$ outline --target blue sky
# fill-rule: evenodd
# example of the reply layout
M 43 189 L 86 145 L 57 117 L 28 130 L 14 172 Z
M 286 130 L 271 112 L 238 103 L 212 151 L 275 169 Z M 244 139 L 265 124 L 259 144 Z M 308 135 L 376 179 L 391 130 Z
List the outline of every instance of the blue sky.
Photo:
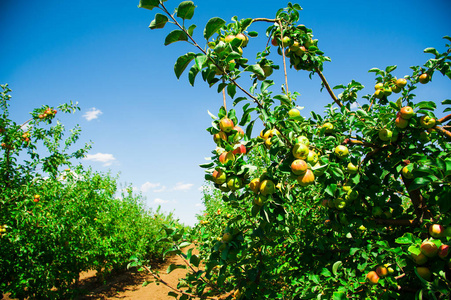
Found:
M 137 8 L 138 0 L 85 1 L 66 1 L 48 0 L 28 2 L 1 0 L 0 7 L 0 83 L 8 83 L 13 91 L 11 107 L 12 117 L 18 122 L 26 120 L 30 111 L 43 104 L 55 106 L 70 100 L 78 101 L 82 111 L 74 115 L 58 115 L 67 128 L 79 123 L 83 130 L 81 142 L 92 140 L 94 144 L 89 156 L 83 163 L 103 172 L 120 173 L 120 182 L 131 184 L 146 197 L 147 206 L 154 208 L 161 204 L 163 211 L 173 211 L 181 221 L 192 225 L 195 221 L 195 214 L 201 211 L 201 189 L 205 172 L 197 166 L 203 163 L 215 146 L 210 135 L 204 130 L 212 123 L 207 111 L 216 114 L 222 103 L 222 96 L 198 79 L 194 88 L 189 85 L 185 75 L 178 81 L 173 72 L 173 66 L 178 56 L 193 50 L 187 43 L 178 43 L 165 47 L 162 41 L 171 28 L 151 31 L 148 27 L 156 12 Z M 401 77 L 410 73 L 409 66 L 423 64 L 430 56 L 421 52 L 427 47 L 434 47 L 443 52 L 445 42 L 441 37 L 451 34 L 451 1 L 309 1 L 298 2 L 305 9 L 301 13 L 301 23 L 312 29 L 319 46 L 333 61 L 325 66 L 324 73 L 331 85 L 346 84 L 355 78 L 367 87 L 359 96 L 373 92 L 374 75 L 366 71 L 373 67 L 384 68 L 389 65 L 399 65 L 394 75 Z M 287 5 L 285 1 L 244 1 L 232 0 L 224 1 L 193 1 L 197 7 L 192 21 L 198 26 L 194 35 L 201 41 L 203 28 L 210 17 L 218 16 L 228 21 L 236 14 L 239 18 L 254 17 L 274 17 L 276 10 Z M 322 112 L 323 106 L 330 101 L 328 94 L 319 92 L 320 82 L 318 78 L 308 79 L 308 74 L 289 71 L 289 88 L 302 92 L 297 104 L 306 107 L 303 114 L 311 110 Z M 416 92 L 419 100 L 431 100 L 439 102 L 450 97 L 450 81 L 436 73 L 431 84 L 421 86 Z M 265 24 L 257 24 L 250 29 L 260 31 L 260 38 L 252 39 L 244 54 L 252 60 L 265 44 L 264 33 Z M 165 3 L 168 8 L 175 8 L 179 2 L 170 0 Z M 282 83 L 281 73 L 274 76 L 278 88 Z

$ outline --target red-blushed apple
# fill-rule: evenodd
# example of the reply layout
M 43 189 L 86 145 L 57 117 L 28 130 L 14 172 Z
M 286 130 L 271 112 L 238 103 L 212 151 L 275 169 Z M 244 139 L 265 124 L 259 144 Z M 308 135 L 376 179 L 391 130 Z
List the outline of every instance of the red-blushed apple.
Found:
M 236 137 L 237 135 L 237 140 L 242 140 L 240 139 L 244 138 L 245 133 L 244 132 L 242 128 L 238 126 L 234 126 L 233 130 L 236 130 L 237 132 Z
M 408 120 L 404 119 L 400 116 L 399 116 L 395 119 L 395 123 L 396 127 L 401 128 L 399 129 L 404 129 L 408 126 L 409 122 Z
M 308 167 L 307 163 L 303 160 L 301 159 L 297 159 L 292 162 L 291 167 L 292 172 L 296 175 L 301 175 L 305 173 L 307 171 Z
M 433 224 L 429 226 L 429 231 L 428 229 L 430 236 L 431 236 L 435 238 L 439 238 L 443 236 L 444 231 L 444 227 L 441 225 L 437 224 Z
M 313 172 L 309 169 L 308 168 L 304 174 L 297 177 L 297 180 L 300 185 L 304 187 L 314 183 L 315 179 L 315 174 L 314 176 Z
M 429 82 L 430 78 L 428 74 L 426 73 L 424 73 L 420 75 L 419 78 L 418 77 L 420 83 L 425 84 Z
M 275 193 L 275 185 L 273 181 L 268 179 L 266 180 L 261 181 L 260 186 L 260 193 L 263 195 L 269 195 Z
M 227 178 L 226 173 L 219 169 L 217 170 L 215 170 L 212 175 L 214 182 L 220 185 L 224 183 L 225 183 Z
M 263 195 L 257 195 L 253 200 L 253 204 L 259 206 L 263 206 L 267 199 L 267 197 Z
M 217 144 L 221 143 L 223 141 L 227 141 L 227 136 L 225 132 L 222 131 L 213 135 L 214 142 Z
M 271 41 L 271 44 L 274 46 L 278 46 L 278 39 L 275 37 L 273 37 Z
M 222 242 L 227 243 L 231 241 L 232 241 L 233 237 L 233 235 L 232 234 L 227 232 L 228 233 L 225 233 L 222 237 Z
M 225 152 L 221 153 L 219 157 L 219 161 L 223 164 L 227 164 L 230 160 L 232 163 L 235 159 L 235 156 L 232 151 L 231 153 L 229 150 L 229 152 Z
M 431 241 L 427 240 L 422 243 L 420 247 L 421 252 L 426 256 L 430 258 L 436 256 L 438 252 L 438 248 L 436 244 Z
M 295 144 L 292 150 L 292 153 L 295 158 L 302 159 L 304 160 L 307 159 L 309 153 L 309 149 L 308 146 L 302 143 L 299 143 Z
M 234 127 L 235 126 L 232 120 L 228 118 L 224 118 L 220 120 L 219 126 L 222 131 L 227 133 L 231 131 Z
M 392 131 L 385 128 L 379 130 L 378 134 L 380 139 L 383 141 L 390 141 L 392 137 L 393 133 Z
M 239 144 L 233 151 L 233 154 L 237 155 L 242 154 L 246 154 L 246 148 L 243 144 Z
M 378 284 L 379 278 L 378 274 L 374 271 L 371 271 L 367 273 L 366 277 L 369 282 L 374 285 Z
M 420 119 L 420 126 L 427 129 L 434 127 L 436 125 L 436 121 L 435 119 L 430 117 L 426 115 L 427 116 L 422 116 Z
M 253 178 L 249 184 L 249 188 L 255 193 L 258 193 L 260 189 L 260 179 L 258 178 L 254 178 L 254 180 Z
M 376 272 L 379 277 L 384 277 L 388 275 L 388 269 L 384 266 L 379 266 L 376 268 Z
M 445 259 L 448 255 L 450 250 L 450 246 L 446 244 L 442 244 L 438 249 L 438 255 L 441 259 Z
M 340 158 L 340 159 L 345 157 L 348 156 L 349 152 L 348 148 L 344 145 L 338 145 L 334 150 L 335 155 Z
M 412 253 L 411 256 L 413 260 L 416 264 L 421 265 L 425 264 L 428 260 L 428 259 L 424 254 L 420 252 L 418 255 Z
M 419 276 L 428 281 L 431 279 L 432 275 L 431 271 L 426 267 L 416 267 L 416 270 Z
M 407 82 L 408 81 L 404 78 L 399 78 L 398 80 L 397 78 L 396 85 L 397 86 L 400 88 L 402 88 L 406 86 Z
M 401 108 L 400 113 L 401 118 L 407 120 L 414 116 L 415 113 L 414 112 L 412 107 L 408 106 L 405 106 Z
M 230 43 L 232 40 L 236 38 L 236 36 L 234 35 L 227 35 L 224 39 L 224 40 L 226 43 Z

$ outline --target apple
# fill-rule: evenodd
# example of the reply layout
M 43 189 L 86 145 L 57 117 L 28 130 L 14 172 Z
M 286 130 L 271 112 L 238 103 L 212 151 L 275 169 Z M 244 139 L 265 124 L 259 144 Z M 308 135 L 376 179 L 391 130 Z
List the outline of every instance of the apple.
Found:
M 349 189 L 347 193 L 346 198 L 350 200 L 351 201 L 352 201 L 356 200 L 359 196 L 359 195 L 358 191 L 353 189 Z
M 235 127 L 232 129 L 237 131 L 237 140 L 241 140 L 245 135 L 244 131 L 241 127 L 237 126 L 233 126 Z
M 313 173 L 310 169 L 307 169 L 305 173 L 297 178 L 298 183 L 302 186 L 304 187 L 314 183 L 315 179 L 315 175 Z
M 227 141 L 227 136 L 225 132 L 222 131 L 213 135 L 214 142 L 217 144 L 219 144 L 223 141 Z
M 275 191 L 275 185 L 273 181 L 271 180 L 263 180 L 260 185 L 260 193 L 266 196 L 267 195 L 273 194 Z
M 378 283 L 379 279 L 379 278 L 378 274 L 374 271 L 369 271 L 371 272 L 367 273 L 366 277 L 369 282 L 374 285 Z
M 298 136 L 295 140 L 296 145 L 297 143 L 301 143 L 307 146 L 311 145 L 310 144 L 309 139 L 305 136 Z
M 401 118 L 407 120 L 414 116 L 414 112 L 412 107 L 408 106 L 405 106 L 401 108 L 400 113 Z
M 220 128 L 222 131 L 227 133 L 231 131 L 234 127 L 235 126 L 232 120 L 226 117 L 222 119 L 221 119 L 219 124 Z
M 416 264 L 421 265 L 425 264 L 428 260 L 428 259 L 424 254 L 420 252 L 418 255 L 411 253 L 411 256 L 413 260 Z
M 260 179 L 258 178 L 254 178 L 254 180 L 253 178 L 249 184 L 249 186 L 250 190 L 254 192 L 254 193 L 258 193 L 260 189 Z
M 234 35 L 227 35 L 224 40 L 226 43 L 230 43 L 234 39 L 237 37 Z
M 271 138 L 270 140 L 269 138 L 264 141 L 266 142 L 264 142 L 267 149 L 271 149 L 270 148 L 272 144 Z
M 350 174 L 354 174 L 358 173 L 359 167 L 354 165 L 352 162 L 349 162 L 347 166 L 347 172 Z
M 390 87 L 385 87 L 383 90 L 384 96 L 388 96 L 387 97 L 391 95 L 392 93 L 392 91 Z
M 311 165 L 315 165 L 318 161 L 319 157 L 318 159 L 318 154 L 312 150 L 310 150 L 308 155 L 307 158 L 307 162 L 311 164 Z
M 401 129 L 405 129 L 408 125 L 409 121 L 405 119 L 404 119 L 400 116 L 399 116 L 395 119 L 395 123 L 396 127 L 400 128 Z
M 380 82 L 376 84 L 374 88 L 375 90 L 375 91 L 383 89 L 384 87 L 383 83 Z
M 413 179 L 414 177 L 412 173 L 409 169 L 408 166 L 405 166 L 401 171 L 402 175 L 407 179 Z
M 287 47 L 290 43 L 291 40 L 290 37 L 286 36 L 284 36 L 282 40 L 282 45 L 283 47 Z
M 346 202 L 345 200 L 341 198 L 337 198 L 336 200 L 335 198 L 334 205 L 337 210 L 343 210 L 346 206 Z
M 404 78 L 399 78 L 398 80 L 397 78 L 396 85 L 397 86 L 400 88 L 402 88 L 406 86 L 407 82 L 408 81 Z
M 231 176 L 227 181 L 227 186 L 230 190 L 234 191 L 239 189 L 243 187 L 243 183 L 241 178 L 236 176 Z
M 429 82 L 430 78 L 428 74 L 426 73 L 424 73 L 420 75 L 419 78 L 418 77 L 420 83 L 425 84 Z
M 340 159 L 345 157 L 348 156 L 349 152 L 348 148 L 346 146 L 342 145 L 338 145 L 334 150 L 334 152 Z
M 271 41 L 271 44 L 274 46 L 278 46 L 278 41 L 276 37 L 273 37 Z
M 242 154 L 246 154 L 246 150 L 247 151 L 245 146 L 243 144 L 239 144 L 239 146 L 238 147 L 234 149 L 232 153 L 236 155 Z
M 323 124 L 322 127 L 323 128 L 325 128 L 325 133 L 332 133 L 334 128 L 334 125 L 331 123 L 329 122 L 327 122 Z
M 234 236 L 230 233 L 225 233 L 222 238 L 222 242 L 227 243 L 231 241 L 232 241 L 233 237 Z
M 221 170 L 215 170 L 212 175 L 213 179 L 214 182 L 220 185 L 226 182 L 227 177 L 225 173 Z
M 253 204 L 259 206 L 263 206 L 267 199 L 267 197 L 263 195 L 259 195 L 255 197 L 253 201 Z
M 396 85 L 395 85 L 391 87 L 392 92 L 397 93 L 401 92 L 401 88 Z
M 301 159 L 297 159 L 292 162 L 291 167 L 292 172 L 296 175 L 303 175 L 307 171 L 308 167 L 307 163 L 303 160 Z
M 249 39 L 246 35 L 242 33 L 238 33 L 236 36 L 236 38 L 242 41 L 240 46 L 245 47 L 247 46 Z
M 294 53 L 296 53 L 296 55 L 301 56 L 306 52 L 307 52 L 307 50 L 304 46 L 300 46 L 298 50 Z
M 293 108 L 291 109 L 290 109 L 288 113 L 290 118 L 295 118 L 300 116 L 300 111 L 298 109 L 294 108 Z
M 450 246 L 446 244 L 442 244 L 438 249 L 438 254 L 437 252 L 438 256 L 442 259 L 445 259 L 448 255 L 449 254 L 449 250 Z
M 265 78 L 268 77 L 273 73 L 273 69 L 271 65 L 264 65 L 260 67 L 263 69 Z
M 377 99 L 381 99 L 385 96 L 384 91 L 383 89 L 379 89 L 375 91 L 374 95 Z
M 295 158 L 302 159 L 304 160 L 307 159 L 309 152 L 308 146 L 302 143 L 298 143 L 296 144 L 295 144 L 292 150 L 292 153 Z
M 429 230 L 428 230 L 430 235 L 435 238 L 439 238 L 443 236 L 444 231 L 444 227 L 442 225 L 436 224 L 432 224 L 434 225 L 429 226 Z
M 428 281 L 431 279 L 432 274 L 428 267 L 416 267 L 417 272 L 419 276 Z
M 378 131 L 380 132 L 378 133 L 379 137 L 382 141 L 390 141 L 392 137 L 393 133 L 392 131 L 385 128 Z
M 227 164 L 230 160 L 232 163 L 235 159 L 235 154 L 234 156 L 233 152 L 222 152 L 219 157 L 219 161 L 223 164 Z
M 422 131 L 420 134 L 419 139 L 422 143 L 426 143 L 430 141 L 429 133 L 426 131 Z
M 376 268 L 376 272 L 379 277 L 384 277 L 388 275 L 388 269 L 384 266 L 379 266 Z
M 434 127 L 436 123 L 436 121 L 435 119 L 430 117 L 426 115 L 427 116 L 422 116 L 420 119 L 420 126 L 427 129 Z
M 377 206 L 376 206 L 372 208 L 372 214 L 374 217 L 378 217 L 382 215 L 383 213 L 383 211 L 381 207 Z
M 291 50 L 289 51 L 294 53 L 300 49 L 300 45 L 298 41 L 294 41 L 292 45 L 288 48 Z
M 426 256 L 430 258 L 436 256 L 438 252 L 438 248 L 436 244 L 431 241 L 429 241 L 427 240 L 422 243 L 420 247 L 421 252 Z

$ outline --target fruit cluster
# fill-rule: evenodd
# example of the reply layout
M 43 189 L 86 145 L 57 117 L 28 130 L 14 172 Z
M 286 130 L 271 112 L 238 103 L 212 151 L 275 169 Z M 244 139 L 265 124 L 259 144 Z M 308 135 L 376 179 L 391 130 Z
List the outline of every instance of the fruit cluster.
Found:
M 42 111 L 38 116 L 39 119 L 42 120 L 48 118 L 50 119 L 54 117 L 57 112 L 57 110 L 49 107 L 48 108 Z
M 4 234 L 5 236 L 8 226 L 5 224 L 1 225 L 0 226 L 0 237 L 3 237 Z
M 385 264 L 383 265 L 377 266 L 375 271 L 373 270 L 367 273 L 366 277 L 368 282 L 374 285 L 378 283 L 379 279 L 385 277 L 390 274 L 392 274 L 394 273 L 394 269 L 389 265 L 391 264 Z
M 36 203 L 40 201 L 40 195 L 36 194 L 37 195 L 34 195 L 33 201 Z

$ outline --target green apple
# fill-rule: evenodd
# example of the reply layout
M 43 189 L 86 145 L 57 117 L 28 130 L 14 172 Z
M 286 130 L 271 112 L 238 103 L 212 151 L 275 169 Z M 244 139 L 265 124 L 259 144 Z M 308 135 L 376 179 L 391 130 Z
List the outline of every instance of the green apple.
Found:
M 405 166 L 401 171 L 402 175 L 407 179 L 413 179 L 414 177 L 408 166 Z
M 434 127 L 436 123 L 436 121 L 435 119 L 430 117 L 426 115 L 427 116 L 422 116 L 420 119 L 420 126 L 427 129 Z
M 227 141 L 227 136 L 225 132 L 221 131 L 220 132 L 213 135 L 214 142 L 219 145 L 222 141 Z
M 305 136 L 298 136 L 295 140 L 296 145 L 297 143 L 301 143 L 307 146 L 311 145 L 310 144 L 309 139 Z
M 268 179 L 269 180 L 263 180 L 260 184 L 260 193 L 266 196 L 267 195 L 269 195 L 275 193 L 275 185 L 273 181 Z
M 215 170 L 212 175 L 214 182 L 220 185 L 226 182 L 227 177 L 224 171 L 220 170 Z
M 300 111 L 298 109 L 294 108 L 293 108 L 291 109 L 290 109 L 288 113 L 290 118 L 295 118 L 300 116 Z
M 357 198 L 358 200 L 359 195 L 358 191 L 353 189 L 349 189 L 347 193 L 347 198 L 352 201 L 356 200 Z
M 234 236 L 230 233 L 225 233 L 222 238 L 222 240 L 224 243 L 228 243 L 228 242 L 232 241 L 233 237 Z
M 253 203 L 253 204 L 259 206 L 263 206 L 267 199 L 267 197 L 263 195 L 258 195 L 254 198 Z
M 374 88 L 375 90 L 375 91 L 383 89 L 384 87 L 383 83 L 380 82 L 376 84 Z
M 295 144 L 292 150 L 292 153 L 295 158 L 302 159 L 304 160 L 307 159 L 309 153 L 309 149 L 308 146 L 302 143 L 299 143 Z
M 393 133 L 392 131 L 385 128 L 379 130 L 378 134 L 380 139 L 383 141 L 390 141 L 392 137 Z
M 431 271 L 426 267 L 416 267 L 417 272 L 419 276 L 428 281 L 431 279 L 432 275 Z
M 424 73 L 420 75 L 419 78 L 418 77 L 420 83 L 425 84 L 429 82 L 430 78 L 428 74 L 426 73 Z
M 236 38 L 242 41 L 240 46 L 242 47 L 246 47 L 248 43 L 249 39 L 246 35 L 242 33 L 238 33 L 236 36 Z
M 325 133 L 332 133 L 334 128 L 334 125 L 331 123 L 329 122 L 327 122 L 323 124 L 322 127 L 323 128 L 325 128 Z
M 243 182 L 241 178 L 236 176 L 231 176 L 227 181 L 227 186 L 230 190 L 234 191 L 239 189 L 243 187 Z
M 335 155 L 340 158 L 340 159 L 345 157 L 348 156 L 349 152 L 348 148 L 344 145 L 338 145 L 334 150 Z
M 384 91 L 383 89 L 379 89 L 375 91 L 374 96 L 378 99 L 382 99 L 385 95 Z
M 312 150 L 310 150 L 307 158 L 307 162 L 311 164 L 309 165 L 314 165 L 318 162 L 319 158 L 318 159 L 318 154 Z
M 255 193 L 258 193 L 260 189 L 260 179 L 258 178 L 254 178 L 254 180 L 253 178 L 249 184 L 249 188 Z
M 347 166 L 347 172 L 350 174 L 357 174 L 359 169 L 359 167 L 354 165 L 352 162 L 349 162 Z
M 399 78 L 398 80 L 397 78 L 396 85 L 397 86 L 400 88 L 402 88 L 406 86 L 407 82 L 408 81 L 404 78 Z

